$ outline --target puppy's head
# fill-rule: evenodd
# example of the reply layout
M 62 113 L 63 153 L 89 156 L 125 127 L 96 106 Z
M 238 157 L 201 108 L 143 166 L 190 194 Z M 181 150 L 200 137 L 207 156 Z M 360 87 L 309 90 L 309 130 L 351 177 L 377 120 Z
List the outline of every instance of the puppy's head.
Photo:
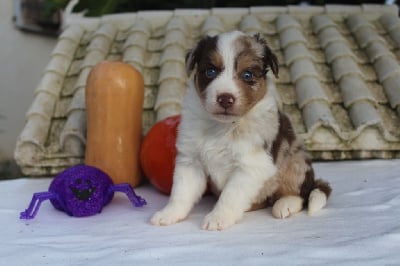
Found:
M 186 65 L 188 74 L 195 71 L 193 77 L 196 90 L 206 111 L 215 119 L 222 122 L 230 122 L 234 121 L 245 114 L 258 102 L 264 97 L 267 92 L 266 79 L 266 73 L 270 68 L 274 75 L 278 78 L 278 64 L 277 59 L 265 42 L 259 35 L 250 36 L 238 31 L 221 34 L 213 37 L 208 36 L 199 41 L 195 48 L 189 52 L 186 58 Z

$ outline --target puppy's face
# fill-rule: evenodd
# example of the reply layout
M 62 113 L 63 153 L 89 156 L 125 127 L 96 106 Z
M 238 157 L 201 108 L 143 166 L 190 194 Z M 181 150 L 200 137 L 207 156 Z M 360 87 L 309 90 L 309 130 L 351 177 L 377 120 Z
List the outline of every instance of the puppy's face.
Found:
M 276 57 L 271 51 L 264 40 L 259 37 L 259 35 L 249 36 L 237 31 L 235 31 L 211 37 L 206 37 L 202 39 L 192 51 L 188 54 L 186 59 L 187 69 L 189 74 L 194 70 L 194 82 L 197 92 L 206 111 L 215 119 L 222 122 L 232 122 L 246 113 L 259 101 L 264 97 L 267 92 L 266 79 L 266 74 L 269 68 L 277 77 L 278 73 L 278 63 Z

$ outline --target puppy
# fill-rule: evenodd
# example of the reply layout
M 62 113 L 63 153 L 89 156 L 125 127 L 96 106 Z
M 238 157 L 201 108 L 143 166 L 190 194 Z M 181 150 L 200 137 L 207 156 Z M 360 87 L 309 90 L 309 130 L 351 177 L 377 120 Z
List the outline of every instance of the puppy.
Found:
M 238 222 L 243 217 L 244 212 L 268 205 L 272 205 L 272 215 L 278 218 L 285 218 L 300 211 L 307 205 L 310 215 L 319 210 L 326 204 L 331 189 L 329 184 L 321 180 L 315 180 L 310 157 L 305 151 L 301 141 L 296 136 L 288 117 L 279 111 L 273 96 L 267 87 L 266 74 L 269 69 L 278 78 L 278 64 L 277 59 L 260 35 L 250 36 L 238 31 L 234 31 L 202 39 L 186 58 L 187 70 L 189 75 L 193 72 L 183 103 L 182 116 L 177 139 L 177 153 L 172 192 L 168 204 L 160 211 L 154 214 L 150 222 L 155 225 L 169 225 L 184 220 L 194 205 L 201 197 L 208 186 L 219 198 L 213 210 L 204 218 L 203 229 L 210 230 L 222 230 Z

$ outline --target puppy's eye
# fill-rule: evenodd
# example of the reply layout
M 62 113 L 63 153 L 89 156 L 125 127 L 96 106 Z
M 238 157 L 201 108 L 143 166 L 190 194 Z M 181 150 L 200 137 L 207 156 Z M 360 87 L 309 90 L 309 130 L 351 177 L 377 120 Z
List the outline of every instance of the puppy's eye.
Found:
M 207 68 L 205 71 L 205 73 L 206 77 L 210 79 L 214 79 L 218 74 L 218 73 L 217 69 L 213 68 Z
M 253 74 L 252 72 L 247 70 L 248 71 L 244 71 L 241 76 L 244 81 L 249 82 L 253 80 Z

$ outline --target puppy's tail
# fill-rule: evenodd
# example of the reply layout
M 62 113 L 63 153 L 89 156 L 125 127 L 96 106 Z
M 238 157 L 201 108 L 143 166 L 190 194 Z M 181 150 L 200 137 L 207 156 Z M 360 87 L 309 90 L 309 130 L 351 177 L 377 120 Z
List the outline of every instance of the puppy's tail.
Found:
M 309 196 L 308 201 L 308 214 L 311 215 L 315 214 L 316 212 L 320 210 L 326 205 L 327 201 L 328 198 L 332 190 L 328 182 L 318 179 L 314 181 L 314 187 Z

